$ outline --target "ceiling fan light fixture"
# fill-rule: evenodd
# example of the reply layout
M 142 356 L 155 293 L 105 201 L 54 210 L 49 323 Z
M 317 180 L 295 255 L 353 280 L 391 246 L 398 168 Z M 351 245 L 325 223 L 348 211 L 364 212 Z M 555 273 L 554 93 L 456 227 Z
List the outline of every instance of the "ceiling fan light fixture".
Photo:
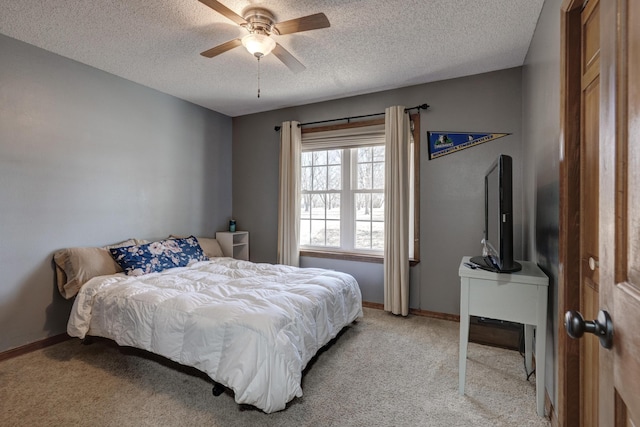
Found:
M 253 33 L 243 37 L 242 42 L 243 46 L 253 55 L 260 58 L 269 54 L 276 46 L 276 42 L 270 37 L 266 35 L 257 33 Z

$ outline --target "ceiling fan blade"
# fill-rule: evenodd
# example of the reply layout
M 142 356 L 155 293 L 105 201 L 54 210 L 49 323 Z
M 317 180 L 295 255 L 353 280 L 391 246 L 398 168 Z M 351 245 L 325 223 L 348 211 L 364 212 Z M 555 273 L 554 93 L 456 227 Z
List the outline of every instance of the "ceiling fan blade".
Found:
M 208 6 L 219 13 L 238 24 L 239 25 L 247 24 L 247 21 L 242 17 L 216 0 L 198 0 L 202 3 Z
M 281 35 L 317 29 L 330 27 L 330 23 L 324 12 L 282 22 L 275 25 L 277 32 Z
M 289 52 L 280 45 L 281 44 L 276 43 L 276 45 L 272 52 L 275 56 L 287 66 L 292 72 L 297 73 L 304 71 L 307 68 L 300 62 Z
M 242 45 L 241 39 L 234 39 L 203 52 L 199 54 L 208 58 L 211 58 L 241 45 Z

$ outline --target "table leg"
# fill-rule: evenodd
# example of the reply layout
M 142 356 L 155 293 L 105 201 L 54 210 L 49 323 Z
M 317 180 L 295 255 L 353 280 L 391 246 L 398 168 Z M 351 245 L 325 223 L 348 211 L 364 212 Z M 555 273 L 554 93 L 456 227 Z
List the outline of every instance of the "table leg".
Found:
M 467 349 L 468 345 L 469 329 L 469 322 L 470 318 L 468 309 L 469 295 L 469 278 L 461 278 L 461 288 L 460 327 L 459 350 L 459 394 L 464 395 L 466 372 Z
M 527 375 L 530 374 L 533 369 L 532 364 L 533 344 L 534 332 L 534 325 L 524 324 L 524 333 L 525 355 L 525 364 Z
M 538 415 L 544 417 L 545 375 L 546 340 L 547 316 L 547 296 L 548 287 L 538 286 L 538 296 L 539 300 L 538 307 L 538 323 L 536 327 L 536 383 L 537 411 Z

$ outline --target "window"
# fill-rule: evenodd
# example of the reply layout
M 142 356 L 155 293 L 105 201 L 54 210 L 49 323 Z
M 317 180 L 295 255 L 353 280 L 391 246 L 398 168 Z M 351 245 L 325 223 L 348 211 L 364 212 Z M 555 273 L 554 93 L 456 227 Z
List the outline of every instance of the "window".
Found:
M 301 159 L 301 186 L 300 243 L 302 247 L 312 247 L 338 249 L 351 252 L 371 252 L 381 254 L 384 248 L 384 145 L 375 145 L 352 148 L 308 151 L 303 151 Z
M 303 129 L 301 164 L 300 243 L 302 255 L 329 256 L 333 253 L 340 253 L 341 258 L 350 253 L 349 258 L 380 261 L 384 251 L 384 177 L 385 170 L 384 119 L 366 122 L 312 129 Z M 417 249 L 418 241 L 417 211 L 419 204 L 415 201 L 418 191 L 417 178 L 418 144 L 413 144 L 412 160 L 414 167 L 414 218 L 410 231 L 415 234 L 416 245 L 413 249 L 413 258 L 417 260 L 419 253 Z M 414 140 L 420 131 L 414 127 Z M 412 120 L 417 121 L 418 115 L 413 115 Z

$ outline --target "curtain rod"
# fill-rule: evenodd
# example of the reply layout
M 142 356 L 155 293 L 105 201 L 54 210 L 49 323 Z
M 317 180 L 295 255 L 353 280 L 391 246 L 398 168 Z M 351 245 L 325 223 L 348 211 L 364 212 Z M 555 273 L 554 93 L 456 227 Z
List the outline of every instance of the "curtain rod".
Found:
M 365 115 L 346 117 L 342 118 L 311 122 L 306 123 L 302 123 L 298 125 L 299 127 L 309 125 L 325 123 L 346 120 L 348 122 L 353 119 L 356 119 L 383 115 L 386 113 L 385 112 L 377 113 Z M 419 110 L 423 109 L 425 110 L 429 108 L 429 105 L 425 103 L 414 107 L 405 108 L 405 113 L 415 109 Z M 275 131 L 279 131 L 281 128 L 281 126 L 274 126 Z

